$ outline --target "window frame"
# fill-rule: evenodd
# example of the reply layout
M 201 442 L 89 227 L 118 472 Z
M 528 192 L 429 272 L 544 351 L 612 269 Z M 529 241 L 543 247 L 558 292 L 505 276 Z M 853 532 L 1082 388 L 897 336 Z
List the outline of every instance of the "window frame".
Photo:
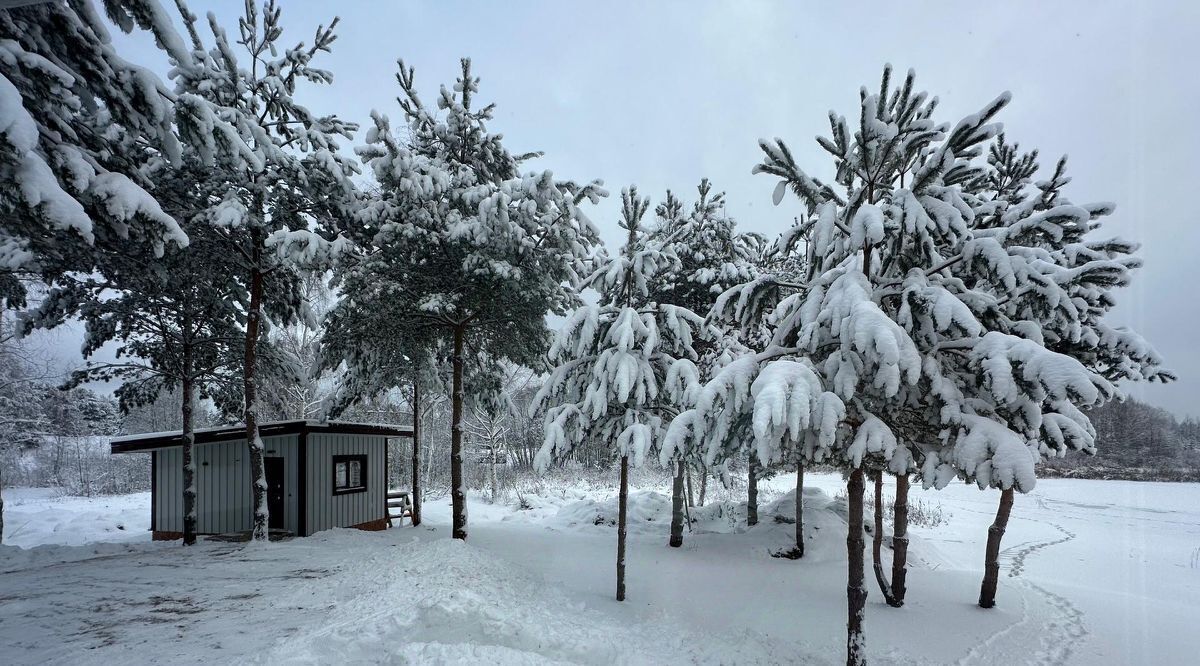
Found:
M 332 455 L 331 478 L 332 495 L 335 496 L 368 492 L 368 454 L 351 454 L 349 455 Z M 340 463 L 347 463 L 346 474 L 347 485 L 350 481 L 350 465 L 354 462 L 358 462 L 360 467 L 360 486 L 348 486 L 339 488 L 337 484 L 337 470 Z

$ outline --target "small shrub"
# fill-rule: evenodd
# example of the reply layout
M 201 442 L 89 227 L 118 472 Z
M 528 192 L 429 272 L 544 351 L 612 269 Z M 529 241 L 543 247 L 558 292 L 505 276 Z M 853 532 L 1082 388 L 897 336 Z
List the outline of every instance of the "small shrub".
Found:
M 926 528 L 932 528 L 948 523 L 953 514 L 944 510 L 940 503 L 933 500 L 914 499 L 910 497 L 908 504 L 908 525 Z M 895 503 L 894 498 L 884 495 L 884 522 L 890 525 L 893 521 Z M 873 515 L 875 505 L 873 495 L 864 495 L 864 512 L 869 517 Z M 844 487 L 836 493 L 834 499 L 839 502 L 844 503 L 849 499 Z M 864 521 L 864 527 L 867 532 L 873 531 L 873 522 L 869 519 Z

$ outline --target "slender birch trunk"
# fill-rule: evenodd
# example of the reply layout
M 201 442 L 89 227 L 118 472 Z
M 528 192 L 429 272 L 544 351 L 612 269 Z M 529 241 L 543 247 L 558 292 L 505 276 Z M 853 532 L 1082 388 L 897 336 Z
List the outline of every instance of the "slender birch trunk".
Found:
M 999 576 L 999 556 L 1001 541 L 1009 519 L 1014 499 L 1012 487 L 1002 491 L 997 513 L 995 520 L 988 530 L 988 537 L 985 555 L 985 574 L 981 588 L 978 605 L 983 608 L 994 608 Z
M 453 538 L 466 540 L 467 536 L 467 512 L 462 464 L 462 426 L 465 391 L 463 385 L 463 354 L 465 326 L 460 325 L 454 328 L 453 341 L 452 417 L 451 438 L 451 485 Z
M 707 470 L 702 470 L 700 478 L 700 488 L 698 500 L 698 505 L 701 507 L 705 506 L 708 476 Z
M 686 481 L 686 505 L 689 509 L 696 506 L 694 501 L 692 475 L 692 469 L 685 467 Z
M 908 540 L 907 534 L 908 516 L 908 505 L 907 501 L 910 481 L 906 472 L 896 476 L 896 497 L 894 507 L 894 520 L 892 544 L 893 548 L 892 583 L 892 597 L 896 607 L 900 607 L 904 604 L 906 591 L 906 568 Z
M 673 478 L 672 495 L 672 513 L 669 542 L 669 547 L 680 547 L 683 542 L 684 502 L 685 464 L 680 459 L 676 464 L 676 473 Z
M 866 664 L 865 645 L 865 636 L 863 625 L 867 592 L 865 587 L 864 562 L 863 516 L 864 470 L 860 467 L 853 470 L 850 474 L 847 486 L 848 498 L 848 532 L 846 541 L 848 556 L 847 611 L 847 639 L 846 660 L 847 666 L 860 666 Z
M 491 504 L 497 503 L 499 490 L 498 485 L 498 478 L 496 472 L 497 457 L 496 450 L 496 441 L 492 440 L 490 468 Z
M 616 599 L 623 602 L 626 598 L 625 589 L 625 566 L 626 552 L 628 485 L 628 456 L 622 456 L 620 466 L 619 514 L 618 520 L 617 571 L 617 584 Z

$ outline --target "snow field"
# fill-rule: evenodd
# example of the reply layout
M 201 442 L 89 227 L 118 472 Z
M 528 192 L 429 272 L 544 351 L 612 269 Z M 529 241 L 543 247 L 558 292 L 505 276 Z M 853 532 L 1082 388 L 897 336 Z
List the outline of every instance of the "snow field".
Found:
M 5 663 L 330 663 L 728 663 L 842 663 L 845 626 L 845 524 L 839 475 L 811 474 L 806 478 L 806 557 L 800 561 L 771 558 L 768 553 L 788 546 L 795 526 L 775 519 L 792 517 L 794 475 L 763 480 L 759 526 L 746 530 L 743 504 L 720 502 L 693 509 L 693 525 L 681 549 L 666 548 L 671 501 L 662 487 L 631 492 L 627 603 L 613 601 L 616 493 L 600 489 L 558 489 L 524 497 L 524 505 L 490 505 L 471 496 L 469 542 L 450 541 L 448 501 L 426 504 L 426 524 L 375 533 L 341 530 L 264 546 L 203 542 L 192 550 L 149 541 L 143 525 L 131 532 L 103 529 L 119 516 L 147 511 L 146 498 L 54 498 L 40 491 L 9 491 L 7 522 L 13 530 L 34 516 L 97 515 L 89 539 L 139 538 L 135 542 L 0 548 L 0 644 L 7 646 Z M 1033 494 L 1019 495 L 1004 543 L 998 607 L 987 612 L 976 607 L 985 536 L 999 493 L 957 483 L 940 492 L 913 490 L 912 499 L 940 503 L 949 521 L 933 528 L 912 527 L 908 602 L 900 611 L 884 605 L 868 569 L 867 642 L 874 663 L 1049 664 L 1182 663 L 1200 647 L 1191 626 L 1199 615 L 1200 485 L 1042 479 Z M 24 537 L 65 540 L 66 519 Z

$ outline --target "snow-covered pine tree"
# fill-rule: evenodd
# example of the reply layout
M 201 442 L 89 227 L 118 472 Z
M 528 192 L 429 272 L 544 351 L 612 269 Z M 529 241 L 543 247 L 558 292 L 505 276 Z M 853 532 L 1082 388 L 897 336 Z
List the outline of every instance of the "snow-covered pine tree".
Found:
M 656 209 L 657 221 L 650 236 L 678 259 L 678 264 L 659 275 L 651 284 L 649 298 L 650 302 L 680 306 L 702 316 L 707 315 L 719 295 L 729 288 L 753 279 L 763 238 L 755 234 L 741 234 L 736 231 L 736 222 L 725 213 L 724 192 L 713 192 L 711 182 L 705 177 L 697 187 L 699 198 L 687 212 L 683 202 L 670 191 Z M 669 546 L 682 546 L 685 507 L 684 484 L 686 470 L 691 466 L 707 478 L 708 469 L 703 460 L 688 450 L 677 450 L 662 464 L 675 468 Z M 728 359 L 731 350 L 740 351 L 740 339 L 736 331 L 726 331 L 724 336 L 713 336 L 712 341 L 696 340 L 696 349 L 700 381 L 707 381 L 718 366 Z
M 171 62 L 177 102 L 176 120 L 182 136 L 199 135 L 219 120 L 228 129 L 219 140 L 246 148 L 221 159 L 218 140 L 196 146 L 201 160 L 214 166 L 208 178 L 225 180 L 220 199 L 202 201 L 203 213 L 241 269 L 228 279 L 244 282 L 247 298 L 243 359 L 242 414 L 246 427 L 255 504 L 253 538 L 257 541 L 267 540 L 269 524 L 262 444 L 258 429 L 258 371 L 260 346 L 271 319 L 284 322 L 310 315 L 299 295 L 303 267 L 327 264 L 347 247 L 337 233 L 353 213 L 357 190 L 351 179 L 358 167 L 339 153 L 339 140 L 351 137 L 357 126 L 332 116 L 318 117 L 296 100 L 297 85 L 303 81 L 319 84 L 331 82 L 331 72 L 313 66 L 315 56 L 332 48 L 337 20 L 316 30 L 312 44 L 281 48 L 281 10 L 273 0 L 267 0 L 260 9 L 255 0 L 247 0 L 236 40 L 231 40 L 214 15 L 207 15 L 213 44 L 206 48 L 197 27 L 197 19 L 182 0 L 176 2 L 191 43 L 190 50 L 154 0 L 129 0 L 122 11 L 109 10 L 116 22 L 139 22 L 151 29 Z
M 91 253 L 95 247 L 121 248 L 129 239 L 145 240 L 158 255 L 168 246 L 184 246 L 188 240 L 172 217 L 164 213 L 154 196 L 151 176 L 158 161 L 178 162 L 186 145 L 202 145 L 211 154 L 245 151 L 247 146 L 223 119 L 215 117 L 180 138 L 173 123 L 181 100 L 152 73 L 121 58 L 114 50 L 107 29 L 90 1 L 77 2 L 28 3 L 24 6 L 0 9 L 0 294 L 10 308 L 25 305 L 21 276 L 52 276 L 67 271 L 89 272 L 94 268 Z M 148 0 L 114 0 L 105 3 L 111 16 L 119 17 Z M 133 20 L 118 21 L 121 29 L 133 30 Z
M 1101 226 L 1100 218 L 1112 212 L 1112 204 L 1089 204 L 1077 208 L 1062 192 L 1071 179 L 1066 176 L 1066 156 L 1058 160 L 1048 180 L 1033 181 L 1040 167 L 1037 150 L 1025 154 L 1001 133 L 989 148 L 986 171 L 965 186 L 977 211 L 974 234 L 995 239 L 1006 251 L 1030 254 L 1039 261 L 1041 270 L 1063 290 L 1044 300 L 1022 297 L 1021 290 L 1044 289 L 1036 280 L 1018 287 L 1017 297 L 1003 299 L 996 305 L 1002 317 L 1025 322 L 1022 334 L 1051 349 L 1079 360 L 1085 367 L 1114 384 L 1121 381 L 1173 381 L 1175 376 L 1161 367 L 1162 360 L 1144 340 L 1131 330 L 1110 326 L 1104 318 L 1115 304 L 1115 290 L 1128 284 L 1131 271 L 1141 266 L 1136 245 L 1118 238 L 1087 238 Z M 1067 403 L 1058 405 L 1055 413 L 1044 415 L 1037 439 L 1041 456 L 1060 457 L 1075 449 L 1094 455 L 1096 434 L 1089 420 Z M 1013 505 L 1013 488 L 1002 488 L 996 520 L 989 529 L 979 603 L 984 609 L 994 606 L 999 573 L 999 546 Z
M 1136 263 L 1113 258 L 1113 251 L 1129 245 L 1074 243 L 1056 254 L 1040 246 L 1091 229 L 1111 205 L 1057 205 L 993 226 L 990 207 L 969 191 L 988 168 L 976 161 L 1001 127 L 991 121 L 1010 99 L 1006 93 L 952 127 L 931 121 L 936 102 L 914 90 L 912 72 L 898 89 L 891 89 L 889 67 L 877 93 L 862 89 L 856 129 L 831 112 L 832 137 L 817 140 L 835 159 L 836 181 L 828 185 L 804 173 L 783 141 L 761 142 L 766 158 L 755 170 L 780 177 L 774 198 L 778 204 L 789 189 L 806 205 L 807 215 L 792 236 L 807 236 L 808 279 L 803 282 L 763 279 L 727 293 L 720 306 L 732 320 L 755 321 L 767 311 L 776 323 L 770 348 L 732 363 L 700 392 L 696 409 L 677 418 L 670 434 L 710 443 L 739 417 L 751 414 L 759 449 L 770 457 L 785 439 L 803 441 L 807 460 L 833 459 L 849 469 L 847 660 L 856 664 L 865 661 L 862 508 L 864 461 L 899 475 L 918 473 L 927 486 L 942 487 L 956 476 L 986 486 L 1029 492 L 1036 481 L 1035 464 L 1041 452 L 1089 445 L 1089 426 L 1079 407 L 1099 403 L 1114 394 L 1112 381 L 1093 369 L 1099 356 L 1120 368 L 1138 366 L 1137 376 L 1157 376 L 1158 357 L 1134 334 L 1119 334 L 1119 344 L 1098 334 L 1101 315 L 1073 297 L 1076 288 L 1096 296 L 1124 283 Z M 897 520 L 894 566 L 904 567 L 903 525 Z
M 454 538 L 467 538 L 465 484 L 462 472 L 462 423 L 467 391 L 486 395 L 492 386 L 469 385 L 464 375 L 467 355 L 540 368 L 551 336 L 544 323 L 547 313 L 564 314 L 579 303 L 573 283 L 599 237 L 579 206 L 587 199 L 593 202 L 605 194 L 598 182 L 586 185 L 555 180 L 551 171 L 520 173 L 522 162 L 539 154 L 514 155 L 505 148 L 500 135 L 487 130 L 495 107 L 474 105 L 479 82 L 464 58 L 461 73 L 452 90 L 442 87 L 435 108 L 428 108 L 417 95 L 413 70 L 400 63 L 401 106 L 407 123 L 407 138 L 396 137 L 386 116 L 373 112 L 374 125 L 358 153 L 378 182 L 381 195 L 362 207 L 358 242 L 365 250 L 342 271 L 342 292 L 350 307 L 379 321 L 382 331 L 410 329 L 413 339 L 437 341 L 437 348 L 448 349 L 452 365 L 451 464 Z M 477 377 L 487 377 L 488 367 L 472 368 Z
M 179 391 L 183 446 L 183 545 L 193 545 L 196 537 L 196 489 L 193 457 L 195 400 L 225 389 L 233 381 L 237 355 L 232 353 L 240 334 L 238 326 L 246 294 L 238 283 L 213 283 L 212 276 L 229 274 L 237 270 L 223 245 L 204 221 L 180 221 L 180 226 L 189 233 L 189 247 L 167 251 L 160 259 L 147 261 L 150 252 L 127 246 L 122 252 L 95 248 L 96 271 L 90 274 L 66 273 L 54 277 L 48 294 L 25 322 L 26 330 L 53 327 L 73 318 L 84 322 L 86 328 L 82 353 L 87 358 L 111 341 L 119 341 L 115 361 L 92 363 L 73 373 L 66 385 L 72 387 L 88 381 L 122 381 L 116 393 L 123 411 L 151 403 L 163 395 Z M 182 217 L 194 209 L 176 210 L 177 202 L 205 199 L 205 169 L 198 161 L 185 159 L 191 168 L 171 169 L 163 162 L 154 177 L 157 193 L 166 203 L 167 214 Z
M 213 159 L 245 159 L 251 153 L 244 136 L 212 104 L 177 95 L 149 71 L 128 62 L 115 53 L 108 31 L 90 1 L 35 3 L 0 11 L 0 292 L 6 308 L 25 306 L 23 282 L 31 276 L 50 282 L 95 274 L 100 268 L 100 256 L 140 249 L 148 266 L 169 249 L 189 242 L 175 218 L 163 211 L 156 179 L 166 162 L 178 167 L 188 148 Z M 126 32 L 137 26 L 154 31 L 164 45 L 179 46 L 159 5 L 152 0 L 112 0 L 104 4 L 111 19 Z M 186 115 L 204 117 L 205 122 L 191 124 L 184 132 L 176 122 L 183 106 L 192 109 Z
M 683 307 L 651 301 L 651 285 L 661 276 L 678 268 L 679 259 L 666 247 L 652 239 L 641 223 L 650 201 L 639 197 L 635 187 L 622 191 L 622 218 L 619 225 L 627 232 L 627 241 L 618 256 L 598 256 L 596 267 L 583 283 L 601 294 L 599 303 L 578 308 L 561 328 L 548 357 L 555 366 L 534 399 L 530 413 L 544 412 L 545 440 L 534 462 L 543 471 L 555 460 L 565 458 L 584 442 L 609 446 L 620 461 L 621 474 L 618 517 L 617 600 L 625 600 L 625 545 L 629 463 L 640 466 L 648 454 L 654 454 L 671 419 L 690 404 L 690 393 L 699 381 L 694 342 L 706 333 L 701 317 Z

